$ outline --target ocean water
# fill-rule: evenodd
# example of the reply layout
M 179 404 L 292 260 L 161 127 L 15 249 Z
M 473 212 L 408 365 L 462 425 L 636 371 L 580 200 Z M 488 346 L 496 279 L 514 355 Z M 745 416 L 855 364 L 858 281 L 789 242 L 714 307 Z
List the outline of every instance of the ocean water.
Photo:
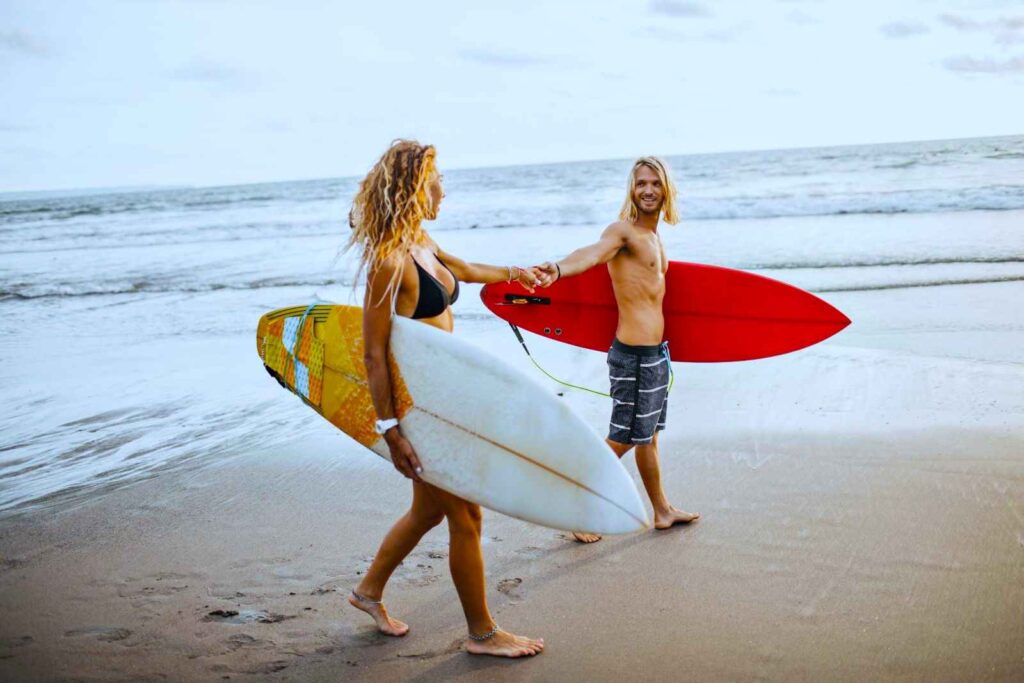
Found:
M 256 319 L 265 310 L 320 298 L 356 302 L 354 256 L 344 252 L 347 212 L 358 178 L 237 186 L 0 195 L 0 380 L 5 389 L 0 424 L 0 513 L 77 500 L 175 467 L 198 466 L 304 436 L 323 427 L 263 375 L 252 340 Z M 668 157 L 680 188 L 683 223 L 662 231 L 670 257 L 755 270 L 822 294 L 1024 281 L 1024 136 L 983 139 Z M 471 260 L 527 264 L 562 255 L 593 238 L 618 212 L 631 159 L 445 171 L 446 198 L 439 219 L 428 227 L 446 250 Z M 497 328 L 469 286 L 456 308 L 460 333 L 472 334 Z

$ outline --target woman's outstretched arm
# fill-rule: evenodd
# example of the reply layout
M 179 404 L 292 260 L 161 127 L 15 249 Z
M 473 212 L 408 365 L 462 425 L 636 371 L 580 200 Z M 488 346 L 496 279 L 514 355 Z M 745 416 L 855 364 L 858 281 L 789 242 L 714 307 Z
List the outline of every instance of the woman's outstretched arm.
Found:
M 502 266 L 478 263 L 469 263 L 438 248 L 437 255 L 452 272 L 459 281 L 470 283 L 480 283 L 485 284 L 516 281 L 528 291 L 533 292 L 539 280 L 538 274 L 532 269 L 513 265 Z

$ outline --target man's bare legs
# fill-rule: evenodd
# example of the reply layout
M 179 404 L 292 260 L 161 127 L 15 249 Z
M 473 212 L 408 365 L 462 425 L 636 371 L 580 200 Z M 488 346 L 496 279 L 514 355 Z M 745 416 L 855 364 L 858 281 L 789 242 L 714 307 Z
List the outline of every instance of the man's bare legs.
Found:
M 661 486 L 657 442 L 658 436 L 657 431 L 650 444 L 636 444 L 636 459 L 637 467 L 654 510 L 655 516 L 655 529 L 666 529 L 678 523 L 689 523 L 699 518 L 699 513 L 690 513 L 676 508 L 669 503 Z M 606 444 L 621 458 L 634 447 L 630 444 L 625 444 L 606 439 Z M 602 537 L 596 534 L 574 532 L 574 536 L 579 542 L 588 543 L 599 541 Z
M 373 617 L 379 630 L 387 635 L 403 636 L 410 630 L 407 624 L 390 617 L 381 601 L 385 586 L 393 572 L 429 530 L 438 525 L 444 518 L 444 511 L 428 490 L 427 485 L 420 482 L 413 482 L 413 500 L 409 511 L 396 522 L 386 535 L 368 571 L 349 598 L 349 603 Z
M 409 629 L 404 623 L 388 617 L 382 605 L 377 603 L 392 572 L 416 545 L 422 536 L 444 518 L 448 519 L 450 538 L 449 562 L 451 572 L 467 621 L 469 632 L 475 635 L 486 634 L 496 627 L 486 603 L 484 569 L 480 539 L 482 528 L 482 515 L 478 506 L 425 483 L 415 481 L 413 503 L 408 513 L 395 524 L 386 536 L 367 574 L 349 599 L 352 605 L 372 615 L 381 631 L 390 635 L 404 635 Z M 511 657 L 537 654 L 543 650 L 543 641 L 521 637 L 499 629 L 490 637 L 482 641 L 467 639 L 465 646 L 469 653 Z
M 656 529 L 666 529 L 678 523 L 689 523 L 699 518 L 699 513 L 691 513 L 675 508 L 668 500 L 664 493 L 661 484 L 657 442 L 658 435 L 656 431 L 650 444 L 637 444 L 635 456 L 637 467 L 654 510 L 654 525 Z

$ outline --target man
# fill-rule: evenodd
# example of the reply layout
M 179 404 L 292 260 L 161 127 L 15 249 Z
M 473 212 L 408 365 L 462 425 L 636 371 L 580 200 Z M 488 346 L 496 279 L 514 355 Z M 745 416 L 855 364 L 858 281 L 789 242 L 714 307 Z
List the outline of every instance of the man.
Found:
M 677 224 L 676 191 L 665 163 L 656 157 L 642 157 L 635 162 L 630 174 L 629 189 L 618 220 L 607 227 L 597 242 L 576 250 L 562 260 L 536 266 L 543 273 L 540 286 L 545 287 L 562 278 L 577 275 L 599 264 L 608 264 L 619 314 L 615 340 L 608 356 L 613 404 L 607 443 L 620 458 L 636 447 L 636 463 L 655 513 L 655 529 L 666 529 L 675 524 L 692 522 L 700 516 L 676 508 L 668 502 L 661 485 L 656 434 L 665 428 L 668 386 L 671 372 L 667 344 L 663 342 L 664 322 L 662 307 L 668 263 L 658 231 L 659 221 L 663 213 L 666 224 Z M 601 539 L 599 535 L 574 533 L 577 540 L 588 544 Z

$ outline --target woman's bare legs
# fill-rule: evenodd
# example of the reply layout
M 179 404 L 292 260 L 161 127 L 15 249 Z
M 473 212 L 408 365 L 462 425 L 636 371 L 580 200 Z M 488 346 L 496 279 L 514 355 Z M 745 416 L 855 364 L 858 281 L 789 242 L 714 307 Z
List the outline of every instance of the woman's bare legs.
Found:
M 405 635 L 409 629 L 406 624 L 388 616 L 381 600 L 386 583 L 395 569 L 417 544 L 424 534 L 447 517 L 450 536 L 449 562 L 451 573 L 465 614 L 470 634 L 484 635 L 496 627 L 487 606 L 483 556 L 481 547 L 482 515 L 478 506 L 423 482 L 414 482 L 413 501 L 409 511 L 397 521 L 385 537 L 369 569 L 348 600 L 353 606 L 371 615 L 382 633 L 398 636 Z M 528 639 L 499 629 L 484 641 L 466 640 L 466 648 L 469 653 L 511 657 L 537 654 L 543 650 L 543 639 Z
M 450 537 L 449 561 L 451 574 L 463 608 L 470 634 L 484 635 L 492 632 L 497 627 L 487 607 L 483 556 L 481 546 L 482 514 L 479 506 L 434 487 L 430 487 L 430 491 L 443 510 L 448 522 Z M 543 639 L 532 639 L 520 636 L 498 629 L 491 636 L 484 640 L 467 639 L 464 644 L 469 653 L 508 657 L 517 657 L 538 654 L 544 649 Z
M 373 617 L 380 631 L 388 635 L 403 636 L 409 631 L 408 625 L 390 617 L 381 601 L 386 584 L 393 572 L 429 530 L 438 525 L 444 518 L 444 512 L 424 483 L 413 481 L 413 500 L 409 511 L 396 522 L 386 535 L 368 571 L 349 598 L 349 603 Z

